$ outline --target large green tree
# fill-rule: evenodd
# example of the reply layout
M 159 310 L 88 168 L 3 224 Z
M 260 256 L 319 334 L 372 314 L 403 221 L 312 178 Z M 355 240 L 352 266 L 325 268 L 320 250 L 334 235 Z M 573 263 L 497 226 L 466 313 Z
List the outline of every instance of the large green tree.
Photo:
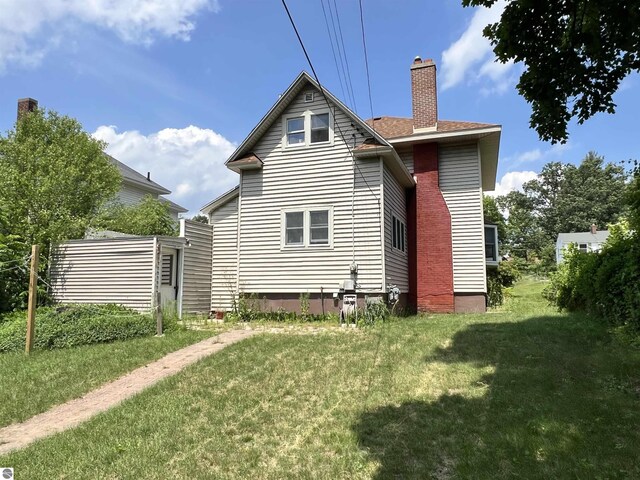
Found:
M 103 155 L 104 143 L 94 139 L 84 131 L 78 120 L 49 111 L 37 109 L 23 115 L 5 136 L 0 136 L 0 203 L 5 206 L 6 222 L 12 233 L 18 235 L 30 244 L 40 244 L 46 250 L 53 243 L 82 236 L 90 221 L 104 204 L 113 198 L 120 187 L 121 178 L 117 168 Z
M 532 105 L 531 126 L 536 129 L 541 139 L 564 143 L 568 139 L 567 124 L 575 116 L 580 124 L 598 112 L 615 112 L 613 97 L 621 82 L 629 73 L 640 70 L 640 0 L 607 1 L 585 0 L 508 0 L 499 22 L 486 26 L 484 34 L 491 42 L 498 60 L 502 62 L 516 61 L 525 65 L 517 86 L 519 93 Z M 497 8 L 497 0 L 462 0 L 463 6 L 481 6 Z
M 626 176 L 623 167 L 612 164 L 605 164 L 602 157 L 593 152 L 589 152 L 579 165 L 559 162 L 550 162 L 543 167 L 537 178 L 528 182 L 523 185 L 523 192 L 515 191 L 496 199 L 497 204 L 508 213 L 507 230 L 505 244 L 517 255 L 525 258 L 549 256 L 548 252 L 555 241 L 558 233 L 588 231 L 592 222 L 604 229 L 609 224 L 617 221 L 624 212 L 625 206 Z

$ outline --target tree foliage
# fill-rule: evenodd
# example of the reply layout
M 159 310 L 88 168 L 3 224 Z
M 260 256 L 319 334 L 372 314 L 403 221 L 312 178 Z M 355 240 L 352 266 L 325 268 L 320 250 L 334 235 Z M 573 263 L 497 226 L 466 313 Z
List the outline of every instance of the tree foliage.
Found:
M 114 231 L 134 235 L 165 235 L 172 236 L 177 234 L 177 222 L 171 217 L 168 205 L 164 202 L 147 195 L 137 205 L 124 205 L 120 203 L 113 203 L 104 208 L 92 224 L 94 228 Z
M 504 9 L 500 21 L 485 28 L 484 34 L 491 42 L 498 60 L 504 63 L 511 61 L 522 62 L 525 68 L 517 85 L 519 93 L 532 105 L 531 126 L 536 129 L 541 139 L 564 143 L 568 139 L 567 124 L 575 116 L 580 124 L 598 112 L 614 113 L 616 106 L 612 99 L 621 82 L 629 73 L 640 70 L 640 0 L 610 1 L 576 0 L 509 0 Z M 462 0 L 464 6 L 493 6 L 497 0 Z
M 496 199 L 498 206 L 509 213 L 505 243 L 512 253 L 529 260 L 532 256 L 553 261 L 553 246 L 559 232 L 587 232 L 592 222 L 604 229 L 609 224 L 617 221 L 624 212 L 624 202 L 626 186 L 626 175 L 622 166 L 604 163 L 604 158 L 590 151 L 578 166 L 569 163 L 551 162 L 546 164 L 537 178 L 528 182 L 523 185 L 523 192 L 513 191 Z
M 502 243 L 506 236 L 506 221 L 494 197 L 483 195 L 483 214 L 485 223 L 497 225 L 498 235 L 498 239 Z
M 201 214 L 197 214 L 191 218 L 192 221 L 201 223 L 205 224 L 209 224 L 209 220 L 208 216 Z
M 0 207 L 0 313 L 13 310 L 22 307 L 25 298 L 24 291 L 28 281 L 26 266 L 26 259 L 29 252 L 28 246 L 18 235 L 11 233 L 5 214 Z
M 121 180 L 118 170 L 103 154 L 104 143 L 92 138 L 75 119 L 49 111 L 38 109 L 23 116 L 6 136 L 0 136 L 0 203 L 4 204 L 7 216 L 6 221 L 12 233 L 19 236 L 29 244 L 40 244 L 46 250 L 53 243 L 72 238 L 82 237 L 88 224 L 102 206 L 113 197 L 119 189 Z

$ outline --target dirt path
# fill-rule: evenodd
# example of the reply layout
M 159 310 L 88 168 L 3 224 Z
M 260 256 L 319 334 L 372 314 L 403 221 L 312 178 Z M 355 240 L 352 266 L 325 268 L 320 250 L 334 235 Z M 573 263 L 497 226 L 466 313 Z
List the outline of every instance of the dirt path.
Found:
M 178 372 L 201 359 L 217 352 L 232 344 L 258 333 L 252 330 L 232 330 L 171 353 L 160 359 L 145 366 L 138 368 L 123 376 L 83 396 L 52 408 L 21 423 L 10 425 L 0 429 L 0 455 L 22 448 L 37 440 L 76 426 L 92 417 L 113 407 L 161 380 Z

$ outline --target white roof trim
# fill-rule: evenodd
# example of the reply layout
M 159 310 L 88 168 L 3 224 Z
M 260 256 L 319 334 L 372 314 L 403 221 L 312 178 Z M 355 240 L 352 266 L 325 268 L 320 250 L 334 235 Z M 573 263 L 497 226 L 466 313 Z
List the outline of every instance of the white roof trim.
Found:
M 224 193 L 218 197 L 202 207 L 200 210 L 202 213 L 209 214 L 214 210 L 225 204 L 231 200 L 239 196 L 239 185 Z
M 459 130 L 448 132 L 434 132 L 417 134 L 389 139 L 388 142 L 392 144 L 396 144 L 409 142 L 413 142 L 425 140 L 435 140 L 452 139 L 457 137 L 472 136 L 479 136 L 494 133 L 499 133 L 503 130 L 501 126 L 496 126 L 494 127 L 485 127 L 473 129 Z

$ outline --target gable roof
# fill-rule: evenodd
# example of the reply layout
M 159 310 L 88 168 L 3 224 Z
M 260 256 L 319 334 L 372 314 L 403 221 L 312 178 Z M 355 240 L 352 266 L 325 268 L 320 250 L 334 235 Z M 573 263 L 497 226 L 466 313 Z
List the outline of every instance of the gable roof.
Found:
M 183 213 L 188 211 L 188 209 L 164 197 L 158 197 L 158 201 L 168 204 L 169 209 L 178 213 Z
M 171 193 L 171 191 L 155 182 L 149 179 L 132 168 L 121 162 L 115 158 L 105 153 L 105 156 L 117 167 L 121 174 L 124 182 L 132 184 L 147 190 L 155 192 L 161 195 Z
M 235 162 L 251 155 L 251 151 L 257 142 L 280 117 L 288 106 L 303 89 L 307 83 L 324 93 L 326 99 L 339 109 L 357 125 L 363 129 L 379 145 L 387 148 L 387 152 L 394 156 L 395 170 L 405 177 L 403 181 L 413 184 L 412 177 L 395 151 L 385 138 L 373 129 L 363 120 L 353 112 L 328 90 L 320 86 L 307 72 L 302 71 L 261 120 L 224 164 L 231 169 Z
M 557 241 L 560 243 L 602 243 L 606 241 L 609 235 L 609 230 L 600 230 L 593 234 L 589 232 L 559 233 Z

